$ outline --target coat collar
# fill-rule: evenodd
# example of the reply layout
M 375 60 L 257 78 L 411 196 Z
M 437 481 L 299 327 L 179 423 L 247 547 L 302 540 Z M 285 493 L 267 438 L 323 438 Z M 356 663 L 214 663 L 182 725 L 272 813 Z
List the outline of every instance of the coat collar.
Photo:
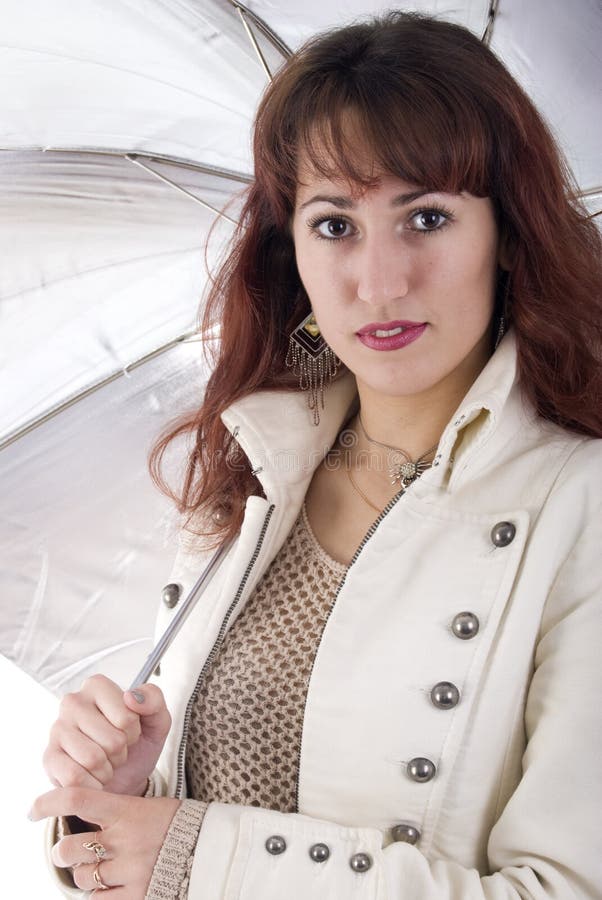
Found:
M 221 418 L 247 456 L 268 498 L 279 495 L 292 488 L 306 490 L 315 470 L 331 448 L 341 427 L 357 408 L 357 391 L 355 377 L 348 371 L 324 389 L 324 410 L 320 409 L 320 423 L 316 427 L 307 405 L 305 392 L 269 390 L 258 391 L 235 402 L 222 412 Z M 518 396 L 515 335 L 510 329 L 466 395 L 443 432 L 433 466 L 419 481 L 439 486 L 451 485 L 450 470 L 452 465 L 461 472 L 498 428 L 503 413 L 510 410 L 520 415 L 520 400 Z

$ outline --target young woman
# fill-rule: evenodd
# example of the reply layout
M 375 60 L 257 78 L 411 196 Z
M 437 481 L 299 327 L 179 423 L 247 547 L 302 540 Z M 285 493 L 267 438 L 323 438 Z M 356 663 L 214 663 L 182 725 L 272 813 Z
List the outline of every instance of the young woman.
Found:
M 269 87 L 258 111 L 255 135 L 255 177 L 233 248 L 209 296 L 205 325 L 221 321 L 221 339 L 203 406 L 158 446 L 154 464 L 175 434 L 196 435 L 179 508 L 190 515 L 156 628 L 162 632 L 218 543 L 237 537 L 151 683 L 131 694 L 99 675 L 64 700 L 44 760 L 56 788 L 34 802 L 33 818 L 53 816 L 49 846 L 66 895 L 107 888 L 115 898 L 421 900 L 602 898 L 599 655 L 602 636 L 600 542 L 602 466 L 600 241 L 541 117 L 493 53 L 463 28 L 422 16 L 394 13 L 318 37 L 293 57 Z

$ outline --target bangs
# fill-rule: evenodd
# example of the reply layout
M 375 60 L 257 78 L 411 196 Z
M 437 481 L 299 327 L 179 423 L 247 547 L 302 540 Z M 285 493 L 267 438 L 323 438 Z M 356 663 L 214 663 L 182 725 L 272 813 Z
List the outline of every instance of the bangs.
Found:
M 489 193 L 488 175 L 490 154 L 483 119 L 464 104 L 463 113 L 458 114 L 458 105 L 444 103 L 441 97 L 426 96 L 422 82 L 415 91 L 390 96 L 382 91 L 358 92 L 356 97 L 342 98 L 327 87 L 320 98 L 312 118 L 304 116 L 297 143 L 296 165 L 298 178 L 300 161 L 322 178 L 346 180 L 357 187 L 364 189 L 374 185 L 381 174 L 391 174 L 422 187 L 454 193 L 465 191 L 477 196 L 485 196 Z
M 471 97 L 424 73 L 419 77 L 393 78 L 385 71 L 376 88 L 374 79 L 363 80 L 360 73 L 330 73 L 318 84 L 306 85 L 287 101 L 283 123 L 273 131 L 270 178 L 279 182 L 278 190 L 293 208 L 301 168 L 326 179 L 347 181 L 353 190 L 363 190 L 376 184 L 381 175 L 390 174 L 429 190 L 456 193 L 465 191 L 476 196 L 489 196 L 494 185 L 489 173 L 495 170 L 494 147 L 486 114 Z

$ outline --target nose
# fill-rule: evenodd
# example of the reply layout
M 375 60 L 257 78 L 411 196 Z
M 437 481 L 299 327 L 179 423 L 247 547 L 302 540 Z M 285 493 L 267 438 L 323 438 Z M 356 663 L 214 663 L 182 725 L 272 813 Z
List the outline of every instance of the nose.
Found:
M 407 294 L 410 263 L 407 253 L 395 240 L 376 235 L 365 237 L 355 259 L 356 269 L 355 273 L 357 297 L 365 303 L 377 306 Z

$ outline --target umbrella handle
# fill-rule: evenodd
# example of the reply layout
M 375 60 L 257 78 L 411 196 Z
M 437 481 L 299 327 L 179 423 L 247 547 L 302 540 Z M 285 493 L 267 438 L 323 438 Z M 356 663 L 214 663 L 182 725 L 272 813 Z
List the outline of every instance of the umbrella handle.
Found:
M 142 684 L 146 683 L 158 665 L 198 600 L 203 588 L 218 567 L 236 539 L 236 537 L 219 547 L 198 579 L 193 586 L 185 600 L 145 662 L 143 666 L 130 685 L 130 690 Z

